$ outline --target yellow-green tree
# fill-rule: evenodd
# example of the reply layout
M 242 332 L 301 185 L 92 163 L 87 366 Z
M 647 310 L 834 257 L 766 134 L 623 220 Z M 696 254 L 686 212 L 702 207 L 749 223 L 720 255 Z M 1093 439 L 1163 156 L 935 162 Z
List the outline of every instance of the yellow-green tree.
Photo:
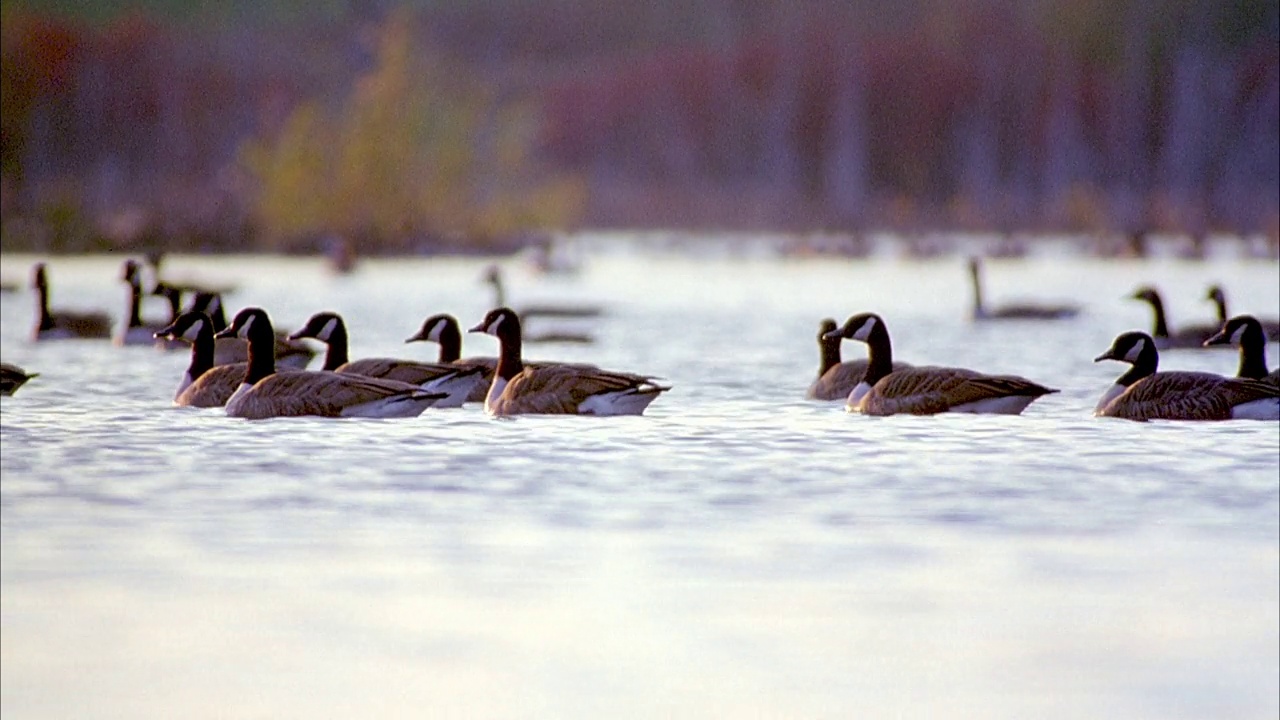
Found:
M 417 45 L 412 14 L 402 9 L 391 13 L 377 34 L 376 67 L 358 80 L 338 112 L 326 117 L 313 102 L 297 107 L 276 138 L 248 143 L 242 156 L 259 189 L 255 210 L 260 227 L 269 242 L 276 244 L 331 231 L 378 241 L 385 249 L 400 249 L 421 233 L 461 233 L 482 239 L 528 228 L 562 226 L 575 220 L 584 204 L 584 183 L 574 178 L 542 173 L 531 151 L 538 130 L 537 112 L 522 103 L 498 101 L 498 94 Z

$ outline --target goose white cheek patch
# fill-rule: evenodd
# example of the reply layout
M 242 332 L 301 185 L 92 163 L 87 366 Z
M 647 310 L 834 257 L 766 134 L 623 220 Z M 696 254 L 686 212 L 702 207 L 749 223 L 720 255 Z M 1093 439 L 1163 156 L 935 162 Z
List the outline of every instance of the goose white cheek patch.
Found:
M 330 318 L 324 325 L 316 337 L 323 342 L 327 342 L 331 339 L 332 335 L 336 328 L 337 323 L 336 319 Z
M 1245 325 L 1242 325 L 1235 330 L 1230 339 L 1233 344 L 1240 345 L 1246 329 Z
M 428 341 L 435 342 L 440 342 L 441 323 L 437 322 L 432 324 L 425 336 Z
M 203 324 L 202 320 L 196 320 L 182 333 L 181 337 L 186 340 L 194 342 L 196 339 Z
M 1140 342 L 1135 344 L 1128 350 L 1124 356 L 1124 361 L 1131 363 L 1136 363 L 1137 359 L 1143 348 L 1144 343 Z
M 875 325 L 875 320 L 871 319 L 868 319 L 863 321 L 863 322 L 854 333 L 852 338 L 856 340 L 865 342 L 868 338 Z
M 254 320 L 253 316 L 251 316 L 246 319 L 244 323 L 236 334 L 239 338 L 247 338 L 249 331 L 253 324 Z

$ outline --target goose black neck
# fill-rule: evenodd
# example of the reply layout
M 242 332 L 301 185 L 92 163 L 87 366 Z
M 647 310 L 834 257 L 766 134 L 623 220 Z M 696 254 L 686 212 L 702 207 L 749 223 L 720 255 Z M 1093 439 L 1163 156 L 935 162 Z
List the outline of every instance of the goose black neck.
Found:
M 1151 306 L 1154 314 L 1154 323 L 1153 336 L 1159 338 L 1168 338 L 1169 334 L 1162 299 L 1158 296 L 1152 296 L 1146 299 Z
M 136 278 L 131 278 L 128 282 L 130 289 L 130 298 L 128 328 L 133 328 L 140 327 L 142 324 L 140 313 L 141 299 L 141 291 Z
M 975 262 L 970 265 L 970 271 L 973 294 L 973 313 L 974 317 L 982 317 L 985 315 L 983 295 L 979 267 Z
M 1265 346 L 1266 341 L 1260 325 L 1248 325 L 1240 339 L 1240 361 L 1237 375 L 1242 378 L 1257 379 L 1265 378 L 1268 374 Z
M 460 358 L 461 350 L 461 333 L 456 323 L 448 322 L 441 328 L 439 335 L 439 344 L 440 348 L 438 360 L 442 363 L 452 363 Z
M 489 277 L 489 281 L 494 290 L 494 307 L 506 307 L 505 296 L 505 290 L 503 281 L 501 277 L 498 273 L 494 273 Z
M 820 364 L 818 372 L 818 377 L 822 377 L 831 368 L 841 363 L 841 348 L 842 338 L 838 337 L 829 339 L 824 336 L 819 338 L 820 356 Z
M 1209 298 L 1214 302 L 1216 309 L 1219 323 L 1226 323 L 1228 319 L 1226 304 L 1224 296 L 1220 293 L 1216 293 Z
M 36 289 L 38 296 L 38 326 L 41 331 L 48 330 L 55 328 L 55 322 L 53 317 L 49 310 L 48 291 L 47 284 L 42 282 L 37 284 Z
M 206 322 L 200 322 L 196 337 L 192 344 L 191 359 L 188 370 L 188 375 L 193 382 L 214 366 L 215 344 L 212 327 Z
M 256 318 L 249 328 L 247 337 L 248 349 L 248 366 L 245 379 L 246 383 L 253 384 L 275 373 L 275 365 L 274 348 L 275 340 L 274 331 L 269 321 L 264 315 Z
M 323 369 L 327 371 L 333 371 L 347 363 L 349 358 L 348 349 L 348 335 L 343 321 L 335 316 L 334 327 L 328 337 L 325 361 Z
M 500 345 L 500 352 L 496 371 L 496 375 L 504 379 L 509 380 L 523 371 L 524 367 L 522 360 L 522 335 L 520 322 L 513 316 L 504 321 L 498 332 L 498 337 Z
M 182 312 L 181 307 L 181 297 L 179 292 L 173 288 L 166 288 L 160 293 L 168 301 L 170 308 L 170 316 L 169 323 L 172 324 Z M 210 328 L 211 334 L 214 330 Z
M 876 323 L 870 332 L 866 342 L 868 349 L 868 366 L 864 379 L 869 385 L 874 385 L 882 378 L 893 372 L 892 352 L 890 336 L 883 322 Z
M 1128 387 L 1140 380 L 1156 373 L 1158 366 L 1158 352 L 1154 346 L 1148 344 L 1140 352 L 1136 360 L 1129 369 L 1117 379 L 1116 384 Z

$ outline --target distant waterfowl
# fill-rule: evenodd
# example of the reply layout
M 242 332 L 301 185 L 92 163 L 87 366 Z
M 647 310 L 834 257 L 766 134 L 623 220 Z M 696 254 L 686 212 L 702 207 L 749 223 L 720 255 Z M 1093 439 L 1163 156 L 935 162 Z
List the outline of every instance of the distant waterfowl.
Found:
M 181 315 L 172 323 L 156 333 L 156 338 L 172 342 L 188 342 L 191 346 L 191 361 L 175 393 L 175 404 L 182 406 L 205 407 L 219 407 L 224 405 L 241 384 L 247 371 L 247 363 L 214 365 L 214 354 L 215 342 L 212 321 L 203 312 L 188 312 Z
M 829 332 L 834 337 L 852 339 L 866 343 L 868 347 L 868 369 L 864 378 L 849 395 L 846 407 L 849 411 L 872 415 L 912 414 L 927 415 L 945 412 L 996 414 L 1019 414 L 1038 397 L 1059 391 L 1017 376 L 985 374 L 963 368 L 928 366 L 893 369 L 890 337 L 883 319 L 873 313 L 862 313 L 850 317 L 842 328 Z
M 19 284 L 15 282 L 4 281 L 0 283 L 0 293 L 7 294 L 12 293 L 16 293 L 20 288 Z
M 182 281 L 169 278 L 162 278 L 161 269 L 167 253 L 162 250 L 153 250 L 145 254 L 146 262 L 152 273 L 155 283 L 164 282 L 178 289 L 184 293 L 230 294 L 236 290 L 236 286 L 231 284 L 212 285 L 207 283 L 195 281 Z
M 140 272 L 138 264 L 131 259 L 124 261 L 121 278 L 128 286 L 129 294 L 127 317 L 124 326 L 114 337 L 114 342 L 117 346 L 132 345 L 148 345 L 153 346 L 157 345 L 156 334 L 168 323 L 154 323 L 144 322 L 141 317 L 141 306 L 142 296 Z
M 1228 322 L 1230 316 L 1228 312 L 1224 289 L 1217 284 L 1210 286 L 1206 294 L 1206 299 L 1214 303 L 1217 311 L 1219 324 Z M 1280 320 L 1255 318 L 1260 326 L 1265 338 L 1273 341 L 1280 340 Z
M 846 400 L 855 387 L 864 380 L 868 367 L 868 361 L 863 359 L 842 362 L 841 351 L 842 336 L 834 333 L 838 326 L 834 319 L 826 318 L 820 321 L 817 338 L 820 352 L 820 364 L 816 378 L 807 391 L 806 398 L 813 400 Z M 910 367 L 907 363 L 894 362 L 892 366 L 894 370 Z
M 631 373 L 606 371 L 590 367 L 567 365 L 526 366 L 522 359 L 520 318 L 513 310 L 504 307 L 490 311 L 482 321 L 469 331 L 490 334 L 499 340 L 500 349 L 498 365 L 485 402 L 486 411 L 494 415 L 537 414 L 638 415 L 659 395 L 671 388 L 657 384 L 654 378 Z
M 182 290 L 163 281 L 156 283 L 151 292 L 153 296 L 163 297 L 168 302 L 170 313 L 169 325 L 174 324 L 182 313 L 181 299 Z M 163 349 L 174 350 L 183 348 L 188 344 L 180 339 L 161 339 L 158 332 L 156 341 Z
M 302 328 L 290 335 L 290 339 L 312 338 L 327 344 L 324 370 L 406 382 L 434 392 L 445 393 L 446 397 L 438 401 L 433 408 L 460 407 L 477 391 L 482 392 L 486 386 L 484 367 L 445 363 L 428 363 L 390 358 L 368 358 L 352 361 L 348 360 L 348 335 L 343 317 L 333 312 L 321 312 L 313 315 Z
M 1267 369 L 1266 356 L 1266 346 L 1267 340 L 1260 322 L 1250 315 L 1241 315 L 1226 321 L 1220 331 L 1206 340 L 1205 345 L 1234 345 L 1240 349 L 1240 359 L 1237 377 L 1246 379 L 1263 380 L 1280 386 L 1280 369 L 1269 373 Z
M 1225 377 L 1211 373 L 1178 371 L 1172 372 L 1157 372 L 1159 358 L 1155 340 L 1145 333 L 1133 331 L 1119 335 L 1107 351 L 1095 358 L 1095 362 L 1109 359 L 1129 363 L 1133 366 L 1103 395 L 1094 415 L 1142 421 L 1154 419 L 1187 420 L 1280 419 L 1280 388 L 1264 381 Z
M 1217 332 L 1220 325 L 1199 325 L 1187 326 L 1173 332 L 1169 329 L 1161 296 L 1157 290 L 1149 286 L 1142 286 L 1133 292 L 1128 298 L 1147 302 L 1153 310 L 1153 329 L 1151 335 L 1156 348 L 1160 350 L 1178 348 L 1202 348 L 1205 340 Z
M 0 396 L 11 396 L 24 384 L 28 381 L 39 376 L 39 373 L 28 373 L 18 366 L 7 363 L 0 363 Z
M 268 316 L 261 308 L 251 307 L 240 310 L 229 327 L 217 334 L 224 337 L 239 337 L 249 342 L 249 358 L 247 368 L 240 385 L 225 406 L 229 416 L 253 419 L 293 416 L 396 418 L 416 416 L 445 396 L 407 383 L 334 372 L 285 371 L 276 373 L 274 352 L 275 334 Z
M 603 314 L 603 308 L 593 305 L 538 304 L 536 305 L 524 305 L 514 310 L 523 321 L 533 317 L 578 318 L 590 318 L 597 317 Z M 505 285 L 501 269 L 496 265 L 490 265 L 486 270 L 483 278 L 494 290 L 494 307 L 507 307 Z
M 111 337 L 111 317 L 105 312 L 77 312 L 61 310 L 51 310 L 49 306 L 49 288 L 45 263 L 37 263 L 33 269 L 33 287 L 37 295 L 37 316 L 31 339 L 38 341 L 60 339 L 107 339 Z
M 972 316 L 974 320 L 999 320 L 1003 319 L 1028 320 L 1047 320 L 1068 319 L 1078 315 L 1080 308 L 1075 305 L 1062 304 L 1054 305 L 1030 304 L 1026 303 L 1005 305 L 1000 307 L 989 309 L 984 305 L 981 262 L 977 257 L 971 257 L 968 262 L 973 294 Z
M 233 337 L 216 337 L 227 326 L 224 307 L 220 293 L 203 291 L 195 291 L 189 310 L 206 314 L 211 318 L 217 341 L 215 347 L 215 365 L 221 365 L 248 361 L 248 345 L 243 339 Z M 303 342 L 289 339 L 286 333 L 276 332 L 275 344 L 276 362 L 281 368 L 302 370 L 306 368 L 315 355 L 315 351 Z

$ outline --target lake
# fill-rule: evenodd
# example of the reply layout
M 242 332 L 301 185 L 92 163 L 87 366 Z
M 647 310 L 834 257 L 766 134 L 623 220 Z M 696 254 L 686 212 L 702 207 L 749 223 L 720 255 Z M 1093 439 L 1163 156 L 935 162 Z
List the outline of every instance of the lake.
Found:
M 188 355 L 88 341 L 30 343 L 31 294 L 5 295 L 0 306 L 3 359 L 42 374 L 0 405 L 1 697 L 5 718 L 479 717 L 1128 718 L 1274 718 L 1280 710 L 1280 422 L 1138 423 L 1092 418 L 1094 402 L 1125 368 L 1091 361 L 1122 331 L 1151 327 L 1148 307 L 1123 297 L 1144 282 L 1162 288 L 1172 325 L 1212 320 L 1206 285 L 1223 282 L 1234 311 L 1280 315 L 1280 270 L 1275 262 L 1216 256 L 1213 260 L 1097 260 L 1050 248 L 1025 259 L 987 262 L 987 302 L 1024 298 L 1081 302 L 1086 311 L 1069 322 L 971 324 L 964 260 L 781 258 L 765 251 L 679 250 L 624 237 L 584 235 L 585 270 L 574 277 L 538 277 L 507 261 L 511 304 L 549 300 L 603 303 L 593 345 L 525 345 L 526 357 L 578 360 L 661 376 L 674 386 L 641 417 L 488 419 L 476 405 L 405 420 L 280 419 L 253 423 L 171 404 Z M 483 259 L 367 259 L 352 276 L 332 277 L 318 259 L 173 256 L 167 276 L 236 284 L 227 309 L 262 305 L 281 329 L 296 330 L 313 311 L 337 310 L 348 320 L 352 356 L 436 357 L 434 344 L 402 344 L 427 315 L 449 311 L 470 327 L 490 306 Z M 1059 389 L 1016 416 L 861 417 L 802 397 L 817 368 L 817 321 L 872 310 L 886 318 L 897 359 L 1019 374 Z M 54 307 L 124 309 L 119 257 L 52 258 L 49 268 Z M 1166 351 L 1160 368 L 1235 373 L 1235 351 Z M 24 279 L 35 256 L 3 256 L 4 279 Z M 464 354 L 495 354 L 492 337 L 465 335 Z M 865 356 L 865 345 L 845 341 L 845 359 Z M 158 299 L 143 314 L 164 317 Z

